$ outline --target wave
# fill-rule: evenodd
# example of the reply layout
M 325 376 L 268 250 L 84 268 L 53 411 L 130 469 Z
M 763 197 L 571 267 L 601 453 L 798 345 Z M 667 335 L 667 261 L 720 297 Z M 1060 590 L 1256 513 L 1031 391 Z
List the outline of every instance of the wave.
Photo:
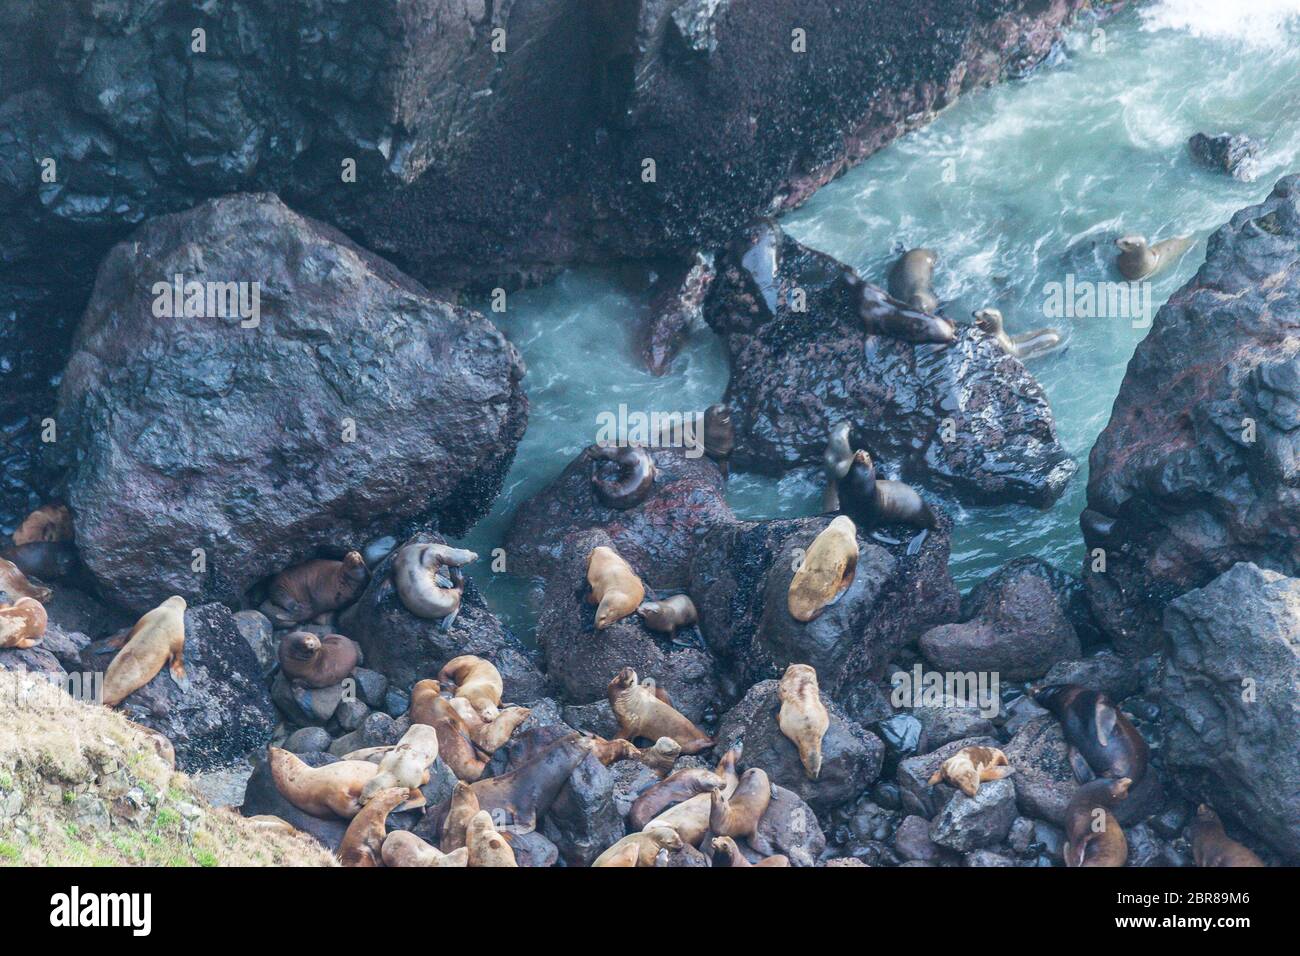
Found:
M 1235 3 L 1222 0 L 1157 0 L 1142 9 L 1143 28 L 1150 31 L 1169 29 L 1187 32 L 1195 37 L 1236 43 L 1244 46 L 1275 51 L 1295 48 L 1300 29 L 1300 0 L 1247 0 Z

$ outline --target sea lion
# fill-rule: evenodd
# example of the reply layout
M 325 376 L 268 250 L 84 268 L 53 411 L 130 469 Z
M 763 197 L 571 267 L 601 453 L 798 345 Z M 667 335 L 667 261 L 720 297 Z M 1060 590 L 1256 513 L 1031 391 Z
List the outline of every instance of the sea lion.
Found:
M 1130 281 L 1138 281 L 1153 276 L 1181 257 L 1195 242 L 1194 237 L 1176 237 L 1149 245 L 1143 236 L 1130 234 L 1116 240 L 1116 244 L 1121 251 L 1116 260 L 1119 271 L 1124 278 Z
M 587 448 L 587 456 L 592 462 L 591 482 L 593 493 L 603 506 L 617 510 L 627 510 L 643 502 L 652 492 L 656 473 L 655 459 L 646 448 L 638 445 L 607 446 L 594 445 Z M 602 463 L 612 462 L 617 466 L 618 476 L 613 479 L 601 478 Z
M 343 837 L 338 854 L 341 864 L 346 867 L 377 867 L 385 865 L 382 856 L 382 847 L 386 839 L 388 814 L 407 801 L 410 792 L 404 787 L 392 787 L 374 792 L 365 805 L 352 819 Z
M 471 551 L 433 543 L 416 543 L 403 546 L 397 553 L 393 561 L 391 575 L 399 598 L 404 607 L 414 615 L 423 619 L 444 621 L 447 628 L 460 609 L 464 582 L 460 567 L 477 560 L 478 555 Z M 443 586 L 439 579 L 439 572 L 444 570 L 450 586 Z
M 356 600 L 366 587 L 368 575 L 363 556 L 358 551 L 349 551 L 342 560 L 314 559 L 281 571 L 269 583 L 266 599 L 259 608 L 277 627 L 288 627 L 305 622 L 321 614 L 341 609 Z
M 845 275 L 846 283 L 857 298 L 859 316 L 867 333 L 919 344 L 951 345 L 956 339 L 956 325 L 948 319 L 915 309 L 891 297 L 878 287 L 864 281 L 850 270 Z
M 1070 762 L 1079 781 L 1088 781 L 1094 776 L 1115 778 L 1126 777 L 1136 783 L 1140 783 L 1147 771 L 1149 760 L 1149 746 L 1127 717 L 1104 693 L 1071 684 L 1057 684 L 1031 689 L 1031 695 L 1035 701 L 1053 713 L 1061 724 L 1065 738 L 1070 748 Z
M 4 559 L 11 562 L 27 576 L 47 580 L 59 580 L 71 576 L 78 564 L 77 550 L 70 541 L 35 541 L 5 549 L 0 555 Z
M 740 868 L 759 867 L 790 867 L 789 858 L 784 855 L 775 855 L 766 857 L 757 863 L 751 863 L 743 854 L 734 840 L 727 836 L 712 838 L 711 845 L 714 853 L 713 860 L 713 866 Z
M 822 764 L 822 741 L 829 727 L 829 713 L 821 700 L 816 672 L 813 667 L 803 664 L 790 664 L 777 685 L 781 705 L 778 716 L 778 725 L 783 735 L 796 745 L 807 777 L 811 780 L 818 780 Z
M 607 740 L 593 734 L 590 738 L 593 753 L 604 767 L 623 760 L 640 760 L 643 752 L 629 740 L 623 739 Z
M 847 473 L 852 463 L 853 455 L 850 436 L 851 427 L 849 422 L 840 422 L 830 430 L 826 447 L 823 453 L 823 468 L 827 478 L 827 483 L 823 492 L 823 512 L 835 512 L 840 510 L 837 484 Z
M 127 636 L 121 649 L 109 664 L 103 680 L 103 702 L 110 707 L 115 706 L 132 693 L 151 681 L 169 661 L 172 680 L 184 691 L 189 685 L 183 659 L 185 636 L 184 614 L 187 606 L 183 597 L 173 595 L 139 619 Z
M 469 850 L 463 846 L 445 853 L 432 846 L 409 831 L 397 830 L 387 834 L 382 843 L 381 856 L 384 865 L 388 867 L 464 867 L 468 866 Z
M 626 835 L 602 852 L 592 863 L 592 867 L 623 867 L 630 866 L 653 867 L 656 855 L 662 850 L 677 850 L 683 847 L 683 840 L 674 828 L 666 826 L 656 826 Z
M 30 597 L 20 597 L 11 605 L 0 606 L 0 647 L 21 650 L 30 648 L 41 642 L 45 634 L 47 626 L 47 617 L 45 609 L 41 603 Z
M 454 787 L 448 808 L 443 818 L 439 833 L 440 848 L 445 852 L 450 852 L 465 846 L 467 829 L 471 820 L 481 809 L 473 789 L 470 785 L 459 780 Z
M 468 867 L 517 867 L 515 856 L 509 844 L 494 827 L 491 814 L 481 809 L 471 820 L 466 831 L 466 843 L 468 854 Z
M 670 737 L 660 737 L 651 748 L 642 748 L 639 752 L 639 760 L 662 779 L 672 772 L 674 765 L 682 753 L 681 746 Z
M 36 542 L 54 542 L 71 541 L 74 536 L 73 523 L 71 513 L 66 505 L 47 504 L 40 507 L 27 516 L 12 536 L 13 546 L 20 546 Z
M 652 820 L 668 809 L 696 796 L 723 789 L 727 782 L 722 776 L 710 769 L 699 767 L 691 767 L 676 771 L 664 779 L 646 789 L 633 803 L 628 816 L 628 823 L 631 828 L 641 831 Z
M 704 414 L 704 449 L 706 454 L 719 465 L 724 481 L 729 478 L 729 460 L 735 446 L 735 433 L 731 409 L 727 404 L 718 403 L 708 407 Z
M 294 631 L 281 638 L 277 653 L 280 668 L 294 684 L 314 688 L 324 688 L 339 684 L 354 671 L 359 662 L 360 652 L 356 643 L 343 635 L 329 634 L 322 637 L 308 631 Z
M 659 600 L 644 602 L 638 606 L 637 612 L 647 627 L 654 631 L 667 634 L 671 637 L 675 636 L 678 629 L 694 626 L 698 621 L 698 612 L 692 599 L 687 594 L 677 594 Z
M 587 597 L 588 603 L 597 605 L 595 628 L 600 630 L 634 613 L 644 600 L 645 594 L 644 585 L 628 563 L 610 547 L 598 546 L 591 551 L 587 563 L 587 579 L 591 589 Z
M 361 798 L 364 803 L 372 800 L 379 792 L 394 788 L 402 788 L 408 793 L 402 809 L 412 809 L 423 806 L 425 802 L 419 788 L 428 783 L 430 778 L 429 769 L 438 757 L 438 738 L 435 728 L 421 723 L 413 723 L 396 745 L 380 761 L 376 775 L 368 781 L 362 791 Z
M 927 248 L 918 248 L 905 252 L 892 266 L 888 279 L 888 294 L 900 302 L 927 313 L 934 314 L 939 310 L 939 302 L 933 291 L 933 273 L 938 260 L 937 253 Z
M 1198 806 L 1196 817 L 1190 828 L 1194 860 L 1198 867 L 1262 867 L 1267 866 L 1252 850 L 1227 836 L 1218 814 L 1208 805 L 1203 803 Z
M 408 715 L 412 724 L 423 724 L 433 727 L 438 737 L 439 755 L 460 781 L 476 781 L 480 778 L 490 758 L 477 748 L 463 719 L 447 699 L 441 696 L 439 682 L 425 679 L 413 686 Z
M 272 779 L 279 793 L 299 810 L 322 819 L 342 818 L 351 820 L 363 807 L 361 794 L 367 782 L 377 774 L 379 769 L 375 764 L 365 761 L 342 760 L 313 769 L 292 753 L 275 747 L 269 747 L 268 758 Z
M 981 782 L 1003 778 L 1014 772 L 1006 756 L 1000 749 L 982 746 L 969 746 L 962 749 L 946 760 L 927 782 L 931 787 L 943 780 L 958 788 L 969 797 L 976 797 Z
M 503 690 L 503 681 L 497 668 L 488 660 L 472 655 L 461 655 L 450 660 L 439 670 L 438 681 L 442 684 L 450 684 L 455 686 L 455 697 L 467 700 L 484 719 L 490 721 L 497 716 Z
M 837 483 L 842 510 L 862 527 L 873 528 L 881 524 L 899 523 L 929 529 L 937 528 L 937 519 L 929 506 L 911 486 L 901 482 L 877 478 L 874 463 L 866 451 L 858 450 L 845 477 Z
M 1105 778 L 1095 780 L 1081 786 L 1068 803 L 1066 811 L 1066 839 L 1063 850 L 1065 864 L 1069 867 L 1122 867 L 1127 860 L 1127 842 L 1121 826 L 1111 811 L 1118 801 L 1126 798 L 1132 781 L 1127 776 L 1117 780 Z
M 711 802 L 709 826 L 711 832 L 719 836 L 746 837 L 754 834 L 771 800 L 772 786 L 768 775 L 761 768 L 751 767 L 743 773 L 733 793 L 728 797 L 719 790 L 714 790 L 710 795 Z
M 994 338 L 1005 352 L 1024 361 L 1040 357 L 1058 348 L 1062 341 L 1062 334 L 1054 328 L 1045 328 L 1013 337 L 1006 332 L 1004 326 L 1004 318 L 1000 310 L 993 308 L 984 308 L 973 312 L 976 326 Z
M 498 712 L 496 716 L 489 720 L 484 718 L 466 699 L 457 697 L 449 701 L 452 707 L 461 717 L 470 738 L 474 745 L 487 754 L 493 754 L 508 742 L 517 727 L 525 721 L 531 713 L 531 708 L 516 706 L 508 707 Z
M 854 580 L 859 553 L 855 525 L 849 517 L 842 515 L 835 517 L 817 536 L 809 547 L 789 586 L 787 600 L 789 613 L 795 620 L 806 623 L 816 618 L 848 589 Z
M 607 695 L 619 724 L 618 737 L 635 741 L 638 737 L 655 740 L 662 736 L 668 736 L 678 743 L 685 754 L 694 754 L 713 746 L 714 741 L 677 710 L 663 701 L 638 681 L 635 669 L 625 666 L 608 685 Z
M 53 595 L 52 589 L 30 582 L 24 572 L 13 562 L 0 557 L 0 591 L 14 598 L 25 597 L 35 600 L 43 604 L 49 602 Z
M 736 770 L 736 764 L 741 754 L 737 747 L 724 754 L 716 769 L 716 773 L 726 781 L 721 790 L 702 793 L 667 809 L 646 824 L 643 829 L 647 831 L 659 826 L 666 826 L 675 830 L 683 842 L 697 847 L 709 831 L 713 794 L 720 793 L 725 797 L 730 797 L 735 791 L 739 782 Z

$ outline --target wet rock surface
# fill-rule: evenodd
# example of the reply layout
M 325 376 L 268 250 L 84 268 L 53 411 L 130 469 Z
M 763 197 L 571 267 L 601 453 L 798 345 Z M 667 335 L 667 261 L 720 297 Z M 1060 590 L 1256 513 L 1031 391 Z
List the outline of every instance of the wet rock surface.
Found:
M 1244 182 L 1253 182 L 1258 177 L 1260 144 L 1245 135 L 1224 133 L 1216 135 L 1197 133 L 1188 140 L 1188 147 L 1194 159 L 1203 166 L 1225 173 Z

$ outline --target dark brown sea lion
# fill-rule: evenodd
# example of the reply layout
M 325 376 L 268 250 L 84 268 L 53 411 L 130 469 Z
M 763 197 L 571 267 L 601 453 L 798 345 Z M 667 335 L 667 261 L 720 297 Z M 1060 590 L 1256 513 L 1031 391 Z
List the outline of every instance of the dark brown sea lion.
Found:
M 956 327 L 950 320 L 915 309 L 891 297 L 879 288 L 864 281 L 849 270 L 845 275 L 845 281 L 857 296 L 859 315 L 868 334 L 894 338 L 918 344 L 930 344 L 951 345 L 956 336 Z
M 711 843 L 713 851 L 713 866 L 718 867 L 734 867 L 739 868 L 762 867 L 790 867 L 789 858 L 784 855 L 775 855 L 763 858 L 759 863 L 750 863 L 740 850 L 733 838 L 725 837 L 714 837 Z
M 704 449 L 706 454 L 717 463 L 725 481 L 729 476 L 729 459 L 734 449 L 735 441 L 735 433 L 731 410 L 728 405 L 720 403 L 711 406 L 704 412 Z
M 184 617 L 187 602 L 180 596 L 172 596 L 140 618 L 126 637 L 121 648 L 111 661 L 104 675 L 103 688 L 103 702 L 109 707 L 115 706 L 136 690 L 148 683 L 170 662 L 170 673 L 174 682 L 184 690 L 189 686 L 183 656 L 185 637 Z
M 48 580 L 59 580 L 70 576 L 77 568 L 78 558 L 75 546 L 70 541 L 36 541 L 5 549 L 0 555 L 6 560 L 11 562 L 27 576 Z
M 761 768 L 751 767 L 742 774 L 734 793 L 728 797 L 720 790 L 714 790 L 711 795 L 710 830 L 715 836 L 748 837 L 754 834 L 771 800 L 772 788 L 768 775 Z
M 1045 328 L 1013 337 L 1006 332 L 1004 326 L 1004 318 L 1000 310 L 993 308 L 984 308 L 973 313 L 976 326 L 994 338 L 1005 352 L 1024 361 L 1040 357 L 1053 351 L 1059 347 L 1062 341 L 1062 334 L 1054 328 Z
M 287 627 L 307 621 L 321 614 L 341 609 L 357 599 L 366 586 L 368 575 L 363 556 L 358 551 L 349 551 L 342 560 L 314 559 L 282 571 L 274 577 L 268 587 L 267 596 L 260 609 L 277 627 Z
M 654 631 L 674 636 L 678 629 L 694 626 L 698 621 L 697 609 L 691 598 L 685 594 L 677 594 L 659 600 L 644 602 L 638 606 L 637 612 L 647 627 Z
M 632 805 L 628 818 L 628 825 L 635 830 L 642 830 L 653 819 L 671 807 L 698 795 L 721 789 L 726 785 L 726 780 L 716 772 L 706 768 L 692 767 L 676 771 L 643 792 Z
M 669 704 L 660 699 L 653 691 L 638 682 L 636 670 L 625 666 L 608 685 L 607 695 L 615 715 L 619 721 L 619 731 L 616 736 L 634 741 L 639 738 L 655 740 L 663 736 L 670 737 L 680 745 L 684 754 L 694 754 L 711 747 L 715 741 Z
M 443 628 L 449 627 L 459 610 L 464 586 L 464 579 L 460 568 L 476 560 L 478 555 L 474 552 L 441 544 L 423 542 L 406 545 L 399 549 L 393 561 L 391 576 L 400 601 L 412 614 L 423 619 L 443 621 Z M 441 578 L 445 576 L 447 583 L 443 585 Z
M 1035 701 L 1053 713 L 1060 722 L 1066 740 L 1070 747 L 1070 761 L 1080 782 L 1090 780 L 1094 776 L 1114 778 L 1127 777 L 1136 784 L 1145 776 L 1149 762 L 1149 749 L 1147 743 L 1124 713 L 1103 693 L 1072 684 L 1058 684 L 1031 689 Z
M 33 511 L 21 524 L 11 537 L 15 547 L 37 542 L 54 542 L 71 541 L 74 536 L 72 516 L 66 505 L 47 504 Z
M 936 314 L 939 307 L 939 302 L 933 291 L 933 273 L 938 260 L 937 253 L 927 248 L 916 248 L 905 253 L 892 266 L 888 279 L 888 294 L 900 302 L 927 313 Z
M 294 631 L 282 637 L 278 649 L 278 658 L 281 669 L 295 684 L 313 688 L 330 687 L 340 683 L 354 671 L 359 661 L 360 653 L 358 646 L 344 635 L 332 634 L 321 637 L 308 631 Z
M 877 478 L 873 460 L 865 450 L 858 450 L 845 477 L 837 483 L 841 510 L 862 527 L 870 529 L 882 524 L 898 523 L 929 529 L 937 528 L 937 521 L 932 510 L 914 489 L 905 483 Z
M 1215 811 L 1208 804 L 1200 804 L 1195 819 L 1190 828 L 1193 853 L 1196 865 L 1200 867 L 1262 867 L 1267 866 L 1252 850 L 1227 836 L 1220 819 Z
M 352 819 L 340 844 L 338 855 L 343 867 L 378 867 L 386 865 L 381 854 L 387 831 L 387 819 L 390 813 L 408 799 L 409 791 L 404 787 L 394 787 L 378 791 Z
M 593 492 L 603 506 L 618 510 L 627 510 L 643 502 L 652 492 L 656 471 L 655 460 L 648 450 L 638 445 L 606 446 L 594 445 L 587 448 L 587 456 L 592 462 L 591 481 Z M 617 467 L 617 477 L 612 479 L 602 478 L 602 464 L 612 461 Z
M 25 573 L 14 562 L 0 557 L 0 591 L 12 598 L 27 597 L 42 603 L 47 603 L 53 597 L 52 589 L 30 582 Z
M 1063 851 L 1066 867 L 1122 867 L 1127 859 L 1127 842 L 1121 826 L 1111 811 L 1118 801 L 1126 798 L 1132 781 L 1125 777 L 1116 780 L 1105 778 L 1095 780 L 1080 786 L 1067 805 L 1066 814 L 1066 839 Z
M 1183 255 L 1195 242 L 1194 237 L 1179 237 L 1163 240 L 1149 246 L 1145 237 L 1138 235 L 1126 235 L 1115 241 L 1121 251 L 1117 258 L 1117 267 L 1124 278 L 1133 282 L 1153 276 L 1166 268 Z
M 27 649 L 36 645 L 43 639 L 47 626 L 47 617 L 45 609 L 41 603 L 30 597 L 20 597 L 12 605 L 0 605 L 0 648 Z

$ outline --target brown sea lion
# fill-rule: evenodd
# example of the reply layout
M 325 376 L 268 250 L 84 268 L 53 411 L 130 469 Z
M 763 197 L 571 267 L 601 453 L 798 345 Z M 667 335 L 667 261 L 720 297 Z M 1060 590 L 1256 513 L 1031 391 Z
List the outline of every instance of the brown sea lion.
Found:
M 118 704 L 132 693 L 151 681 L 169 661 L 171 678 L 183 690 L 188 689 L 189 683 L 185 670 L 183 656 L 185 637 L 184 616 L 187 604 L 181 596 L 172 596 L 140 618 L 129 633 L 121 649 L 109 664 L 103 680 L 103 702 L 110 707 Z
M 402 868 L 409 867 L 464 867 L 468 866 L 469 850 L 463 846 L 445 853 L 432 846 L 409 831 L 397 830 L 387 834 L 383 841 L 381 849 L 381 857 L 385 866 Z
M 729 797 L 720 790 L 712 790 L 709 824 L 710 831 L 718 836 L 748 837 L 755 833 L 772 797 L 772 786 L 768 775 L 761 768 L 751 767 L 743 773 L 733 793 Z
M 338 610 L 354 602 L 365 589 L 368 575 L 363 556 L 358 551 L 349 551 L 342 560 L 313 559 L 282 571 L 273 578 L 268 587 L 267 598 L 259 609 L 278 627 L 287 627 L 307 621 L 321 614 Z
M 517 867 L 515 856 L 509 844 L 496 829 L 493 824 L 492 817 L 487 811 L 481 810 L 471 820 L 466 831 L 466 844 L 468 852 L 468 867 Z
M 13 545 L 20 546 L 36 542 L 59 542 L 70 541 L 75 537 L 71 512 L 66 505 L 47 504 L 38 508 L 25 518 L 12 537 Z
M 644 585 L 628 563 L 611 548 L 604 546 L 598 546 L 592 550 L 587 562 L 587 579 L 591 589 L 586 598 L 588 603 L 596 605 L 595 628 L 600 630 L 634 613 L 643 601 L 645 596 Z
M 35 541 L 8 548 L 0 553 L 0 557 L 12 563 L 28 577 L 49 580 L 57 580 L 70 576 L 78 566 L 77 549 L 70 541 Z
M 1066 839 L 1063 851 L 1066 867 L 1122 867 L 1127 859 L 1127 842 L 1121 826 L 1111 811 L 1118 801 L 1126 798 L 1132 781 L 1126 777 L 1116 780 L 1103 777 L 1080 786 L 1066 807 Z
M 1094 776 L 1115 778 L 1126 777 L 1137 783 L 1145 777 L 1149 762 L 1149 748 L 1145 740 L 1122 711 L 1103 693 L 1072 684 L 1058 684 L 1031 689 L 1031 694 L 1036 702 L 1054 714 L 1061 724 L 1064 736 L 1070 748 L 1070 762 L 1079 781 L 1088 781 Z
M 888 279 L 888 294 L 900 302 L 932 315 L 938 311 L 939 302 L 933 291 L 933 276 L 938 254 L 929 248 L 918 248 L 905 252 L 892 266 Z
M 1198 867 L 1265 867 L 1266 865 L 1252 850 L 1227 836 L 1218 814 L 1208 805 L 1203 803 L 1198 806 L 1196 817 L 1190 828 L 1194 860 Z
M 352 674 L 359 662 L 360 650 L 356 643 L 343 635 L 331 634 L 321 637 L 308 631 L 294 631 L 281 638 L 277 654 L 281 669 L 294 684 L 314 688 L 324 688 L 336 685 Z
M 679 744 L 684 754 L 694 754 L 711 747 L 714 741 L 677 710 L 657 697 L 654 693 L 639 683 L 634 669 L 625 666 L 608 685 L 607 695 L 614 713 L 619 721 L 619 730 L 616 736 L 634 741 L 639 738 L 654 740 L 667 735 Z
M 821 699 L 816 672 L 810 665 L 790 664 L 777 685 L 781 705 L 778 715 L 778 725 L 783 735 L 796 745 L 807 777 L 812 780 L 819 779 L 822 763 L 822 741 L 829 727 L 829 714 Z
M 408 713 L 411 722 L 433 726 L 438 737 L 439 755 L 460 781 L 476 781 L 480 778 L 490 757 L 479 750 L 474 744 L 464 720 L 447 699 L 441 696 L 439 682 L 425 679 L 413 686 Z
M 854 579 L 859 553 L 855 525 L 847 515 L 839 515 L 817 535 L 809 547 L 802 562 L 792 578 L 788 591 L 788 611 L 795 620 L 805 622 L 813 620 L 838 599 L 851 585 Z
M 696 796 L 723 789 L 727 782 L 724 777 L 712 770 L 700 767 L 692 767 L 676 771 L 643 792 L 634 802 L 628 815 L 628 826 L 636 830 L 642 830 L 652 820 L 668 809 Z
M 448 808 L 443 818 L 439 834 L 440 846 L 444 852 L 450 852 L 464 847 L 469 823 L 481 809 L 471 785 L 459 780 L 454 787 Z
M 698 621 L 697 609 L 691 598 L 685 594 L 678 594 L 657 600 L 644 602 L 638 606 L 637 612 L 646 626 L 651 630 L 674 637 L 678 629 L 694 626 Z
M 704 449 L 706 454 L 717 463 L 725 481 L 729 476 L 729 460 L 735 446 L 735 433 L 731 410 L 727 404 L 718 403 L 707 408 L 704 414 Z
M 985 308 L 973 312 L 976 326 L 994 338 L 1005 352 L 1024 361 L 1040 357 L 1053 351 L 1059 347 L 1063 337 L 1056 328 L 1044 328 L 1012 337 L 1005 331 L 1004 318 L 1000 310 L 993 308 Z
M 314 768 L 309 766 L 292 753 L 275 747 L 269 747 L 268 758 L 272 779 L 279 793 L 299 810 L 322 819 L 342 818 L 351 820 L 363 807 L 361 794 L 367 782 L 378 773 L 378 766 L 366 761 L 344 760 Z
M 653 772 L 662 778 L 670 774 L 677 760 L 682 755 L 681 745 L 670 737 L 660 737 L 652 747 L 640 749 L 639 759 Z
M 484 718 L 466 698 L 456 697 L 449 702 L 462 719 L 468 734 L 474 745 L 487 754 L 493 754 L 508 742 L 517 727 L 525 721 L 531 713 L 531 708 L 516 706 L 508 707 L 497 712 L 496 716 L 489 720 Z
M 956 336 L 956 327 L 950 320 L 911 307 L 893 298 L 877 287 L 864 281 L 850 270 L 846 270 L 844 279 L 857 298 L 859 316 L 867 333 L 919 344 L 951 345 Z
M 1117 239 L 1116 244 L 1121 251 L 1116 260 L 1121 276 L 1130 281 L 1137 281 L 1154 276 L 1179 259 L 1195 242 L 1194 237 L 1179 237 L 1163 240 L 1149 246 L 1144 236 L 1132 234 Z
M 976 797 L 981 782 L 1003 778 L 1014 772 L 1006 756 L 1000 749 L 982 746 L 971 746 L 962 749 L 946 760 L 927 782 L 931 787 L 943 780 L 958 788 L 969 797 Z
M 929 506 L 911 486 L 901 482 L 877 478 L 874 463 L 867 451 L 857 450 L 854 455 L 850 470 L 837 486 L 841 509 L 860 526 L 870 529 L 882 524 L 898 523 L 929 529 L 937 528 L 937 520 Z
M 739 868 L 762 867 L 790 867 L 789 858 L 784 855 L 775 855 L 766 857 L 757 863 L 751 863 L 743 854 L 732 837 L 714 837 L 711 844 L 714 853 L 713 862 L 714 867 L 732 867 Z
M 496 717 L 503 693 L 503 683 L 500 673 L 491 662 L 473 655 L 461 655 L 447 662 L 440 670 L 437 680 L 443 685 L 452 685 L 455 689 L 454 696 L 469 701 L 484 719 L 490 721 Z
M 408 800 L 409 792 L 405 787 L 392 787 L 375 792 L 361 810 L 354 816 L 345 833 L 338 851 L 340 861 L 344 867 L 377 867 L 385 865 L 382 856 L 382 849 L 387 832 L 387 820 L 389 813 Z
M 600 503 L 606 507 L 617 510 L 627 510 L 643 502 L 652 493 L 656 472 L 656 465 L 653 457 L 647 449 L 638 445 L 606 446 L 597 444 L 589 447 L 585 453 L 592 462 L 591 483 L 593 492 Z M 617 466 L 618 477 L 611 479 L 601 477 L 602 463 L 612 462 Z
M 736 770 L 736 763 L 741 755 L 739 749 L 735 748 L 727 752 L 717 766 L 716 773 L 726 781 L 721 791 L 709 791 L 690 798 L 664 811 L 646 824 L 643 830 L 649 830 L 657 826 L 666 826 L 675 830 L 683 842 L 697 847 L 709 831 L 713 794 L 720 793 L 725 797 L 730 797 L 735 791 L 739 782 Z
M 613 868 L 633 868 L 638 866 L 641 854 L 641 847 L 636 843 L 619 841 L 622 845 L 599 857 L 591 865 Z M 672 834 L 673 838 L 676 838 L 675 831 L 665 831 Z
M 21 650 L 32 647 L 41 642 L 45 634 L 47 626 L 47 616 L 44 606 L 33 598 L 19 597 L 12 605 L 0 605 L 0 648 L 9 648 Z
M 675 850 L 682 849 L 683 841 L 675 829 L 665 826 L 660 826 L 629 834 L 617 841 L 600 854 L 592 864 L 593 867 L 625 867 L 630 866 L 653 867 L 656 855 L 663 849 Z
M 31 582 L 20 568 L 14 562 L 0 557 L 0 591 L 13 598 L 27 597 L 42 603 L 46 603 L 53 597 L 52 589 Z
M 608 766 L 621 760 L 640 759 L 643 752 L 628 740 L 624 739 L 607 740 L 598 736 L 590 736 L 593 753 L 602 764 Z
M 391 576 L 400 601 L 409 612 L 423 619 L 444 621 L 444 627 L 449 626 L 459 611 L 465 581 L 460 568 L 476 560 L 478 555 L 474 552 L 445 545 L 425 542 L 406 545 L 399 549 L 393 561 Z M 444 585 L 440 579 L 444 574 L 448 583 Z
M 394 788 L 402 788 L 408 793 L 402 809 L 413 809 L 425 804 L 424 798 L 419 789 L 430 781 L 429 769 L 438 757 L 438 738 L 435 728 L 421 723 L 413 723 L 399 741 L 382 759 L 378 766 L 378 772 L 363 788 L 361 798 L 363 802 L 370 802 L 379 792 Z

